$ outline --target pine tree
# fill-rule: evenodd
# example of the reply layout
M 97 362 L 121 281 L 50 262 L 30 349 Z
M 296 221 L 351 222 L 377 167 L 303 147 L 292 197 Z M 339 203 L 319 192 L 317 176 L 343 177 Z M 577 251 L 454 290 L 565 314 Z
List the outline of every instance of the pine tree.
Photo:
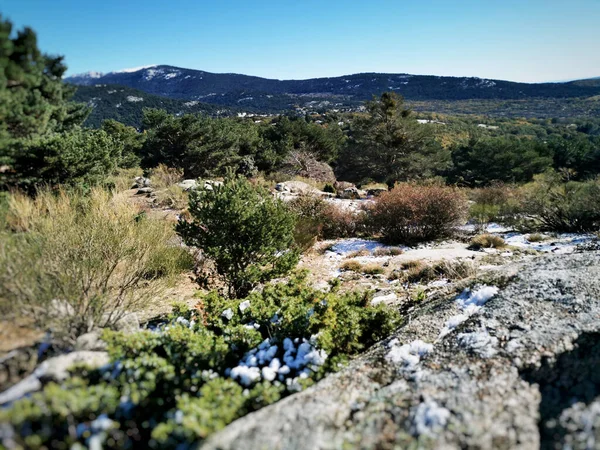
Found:
M 381 97 L 366 104 L 367 114 L 356 118 L 353 125 L 351 140 L 342 159 L 347 171 L 352 171 L 355 177 L 369 178 L 392 185 L 396 182 L 428 177 L 449 158 L 434 141 L 431 130 L 418 124 L 413 115 L 411 110 L 405 107 L 403 98 L 392 92 L 385 92 Z
M 36 34 L 31 28 L 25 28 L 12 37 L 13 26 L 11 22 L 0 17 L 0 139 L 16 139 L 41 137 L 52 132 L 65 131 L 83 123 L 89 112 L 85 106 L 69 102 L 75 88 L 62 83 L 62 77 L 67 70 L 62 57 L 43 54 L 38 48 Z

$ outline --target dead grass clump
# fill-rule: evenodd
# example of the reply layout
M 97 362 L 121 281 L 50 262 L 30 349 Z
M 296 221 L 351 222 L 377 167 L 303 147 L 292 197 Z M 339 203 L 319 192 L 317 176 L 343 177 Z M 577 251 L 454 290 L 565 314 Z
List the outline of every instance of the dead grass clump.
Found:
M 360 272 L 362 268 L 362 264 L 359 262 L 355 260 L 351 260 L 347 261 L 344 261 L 340 266 L 340 270 L 345 271 Z
M 399 279 L 411 283 L 428 283 L 444 277 L 449 280 L 458 280 L 470 277 L 476 274 L 476 266 L 470 262 L 462 260 L 456 261 L 444 260 L 430 265 L 420 261 L 409 261 L 400 265 L 403 272 L 399 271 L 392 272 L 393 279 Z
M 528 235 L 527 239 L 528 241 L 533 243 L 537 242 L 541 242 L 548 239 L 547 237 L 539 233 L 535 233 Z
M 351 260 L 345 261 L 340 265 L 340 270 L 345 271 L 350 271 L 367 275 L 376 275 L 384 273 L 384 269 L 381 265 L 375 264 L 362 264 L 355 260 Z
M 401 248 L 397 247 L 379 247 L 374 250 L 373 255 L 381 257 L 382 256 L 397 256 L 403 254 L 403 250 Z
M 183 180 L 184 174 L 183 169 L 169 167 L 163 164 L 159 164 L 158 166 L 150 171 L 149 176 L 153 187 L 157 190 L 167 189 Z
M 469 249 L 475 250 L 479 250 L 483 248 L 504 248 L 506 245 L 505 241 L 499 236 L 494 235 L 490 234 L 482 234 L 476 236 L 472 238 L 470 242 Z
M 71 192 L 39 192 L 35 199 L 14 193 L 9 200 L 6 227 L 0 230 L 0 302 L 10 306 L 17 315 L 34 319 L 37 325 L 44 328 L 52 328 L 56 335 L 73 338 L 96 327 L 111 327 L 130 312 L 140 309 L 154 298 L 161 289 L 183 271 L 192 268 L 192 257 L 179 245 L 172 225 L 166 221 L 152 220 L 131 205 L 124 194 L 115 195 L 100 189 L 93 189 L 87 197 Z
M 156 205 L 165 208 L 179 210 L 183 210 L 188 207 L 189 199 L 189 194 L 182 189 L 178 185 L 174 184 L 164 189 L 155 191 L 156 197 Z
M 358 250 L 347 254 L 346 258 L 350 259 L 353 258 L 359 257 L 370 256 L 370 251 L 365 249 L 361 249 L 363 250 Z

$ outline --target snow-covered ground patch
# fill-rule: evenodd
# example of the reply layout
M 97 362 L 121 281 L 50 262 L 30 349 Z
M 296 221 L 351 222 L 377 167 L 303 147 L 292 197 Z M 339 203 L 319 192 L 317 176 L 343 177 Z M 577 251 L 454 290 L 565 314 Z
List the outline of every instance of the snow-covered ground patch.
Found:
M 144 99 L 142 97 L 138 97 L 130 95 L 126 97 L 126 100 L 129 102 L 142 102 Z
M 385 248 L 386 245 L 376 241 L 360 239 L 356 238 L 347 239 L 339 240 L 329 248 L 328 252 L 341 256 L 346 256 L 354 252 L 367 251 L 371 253 L 379 248 Z
M 597 239 L 595 235 L 589 234 L 582 234 L 568 233 L 558 234 L 553 237 L 548 237 L 542 241 L 538 242 L 531 242 L 528 238 L 529 235 L 515 232 L 502 235 L 507 245 L 525 249 L 530 249 L 546 253 L 568 254 L 572 253 L 576 250 L 577 246 L 589 243 Z

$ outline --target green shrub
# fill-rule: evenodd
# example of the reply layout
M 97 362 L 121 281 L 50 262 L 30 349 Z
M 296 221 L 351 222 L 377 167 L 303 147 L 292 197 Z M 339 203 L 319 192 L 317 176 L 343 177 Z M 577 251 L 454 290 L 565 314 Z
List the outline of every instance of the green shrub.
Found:
M 297 263 L 299 256 L 298 250 L 294 248 L 294 240 L 295 216 L 281 200 L 275 198 L 265 189 L 259 186 L 252 186 L 245 178 L 229 175 L 223 184 L 195 190 L 190 194 L 189 212 L 193 220 L 190 222 L 180 219 L 176 229 L 187 244 L 199 248 L 214 261 L 218 273 L 227 284 L 229 297 L 239 298 L 248 294 L 257 284 L 288 273 Z
M 323 192 L 336 194 L 336 191 L 332 184 L 327 183 L 327 185 L 326 183 L 323 189 Z
M 120 161 L 122 149 L 122 143 L 112 138 L 105 132 L 101 130 L 76 129 L 67 133 L 55 134 L 39 139 L 23 141 L 16 141 L 8 150 L 10 171 L 0 175 L 0 183 L 32 192 L 45 185 L 68 185 L 86 189 L 102 183 L 115 172 Z
M 489 234 L 482 234 L 472 238 L 470 242 L 469 248 L 475 250 L 479 250 L 483 248 L 502 248 L 506 246 L 505 241 L 500 236 Z
M 535 181 L 525 187 L 524 213 L 527 217 L 522 225 L 527 228 L 539 229 L 543 231 L 568 232 L 587 232 L 600 229 L 600 180 L 593 180 L 581 182 L 573 181 L 564 181 L 558 173 L 550 172 L 535 177 Z
M 411 183 L 403 183 L 395 186 L 391 191 L 384 193 L 369 206 L 367 211 L 369 224 L 375 233 L 381 233 L 384 240 L 391 243 L 409 243 L 447 237 L 452 233 L 455 227 L 463 223 L 466 211 L 466 198 L 462 192 L 454 188 L 437 185 L 419 185 Z
M 242 300 L 225 299 L 214 292 L 204 297 L 195 308 L 177 306 L 167 321 L 154 330 L 129 333 L 105 331 L 104 335 L 112 362 L 108 367 L 85 371 L 61 385 L 49 384 L 43 391 L 0 410 L 0 422 L 13 427 L 16 445 L 29 448 L 72 448 L 76 443 L 90 447 L 91 441 L 115 448 L 188 448 L 240 417 L 274 402 L 318 380 L 328 372 L 337 368 L 339 363 L 389 335 L 400 322 L 398 311 L 382 304 L 372 307 L 369 294 L 324 292 L 309 287 L 304 273 L 286 283 L 272 284 Z M 288 366 L 290 372 L 270 380 L 263 375 L 246 383 L 233 375 L 233 370 L 249 355 L 258 355 L 259 348 L 268 349 L 272 357 L 287 363 L 289 345 L 294 345 L 299 353 L 301 343 L 326 359 L 318 364 L 314 361 L 298 368 Z M 94 431 L 94 419 L 102 419 L 107 425 L 104 431 Z M 256 365 L 263 369 L 272 365 L 267 361 Z
M 114 196 L 95 187 L 86 198 L 74 192 L 39 192 L 35 200 L 20 194 L 11 195 L 5 226 L 0 232 L 0 300 L 11 306 L 14 312 L 31 317 L 39 326 L 53 328 L 56 333 L 72 338 L 95 327 L 113 326 L 126 314 L 141 308 L 160 293 L 163 286 L 181 272 L 192 267 L 192 258 L 185 250 L 171 244 L 175 234 L 168 222 L 146 219 L 121 195 Z

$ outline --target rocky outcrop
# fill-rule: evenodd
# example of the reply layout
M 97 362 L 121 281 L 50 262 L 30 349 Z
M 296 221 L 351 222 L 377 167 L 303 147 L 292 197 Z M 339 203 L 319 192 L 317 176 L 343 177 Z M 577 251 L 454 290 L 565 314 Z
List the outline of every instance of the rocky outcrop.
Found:
M 429 301 L 411 314 L 406 324 L 389 340 L 378 345 L 337 374 L 330 375 L 313 387 L 238 420 L 203 443 L 204 449 L 335 449 L 339 448 L 548 449 L 570 448 L 575 449 L 600 448 L 600 252 L 588 252 L 571 255 L 548 255 L 499 272 L 484 281 L 491 287 L 464 295 L 450 292 L 447 297 Z
M 43 362 L 34 370 L 32 374 L 10 388 L 0 394 L 0 406 L 19 399 L 28 394 L 42 389 L 43 385 L 49 382 L 61 382 L 65 380 L 69 377 L 69 368 L 77 364 L 85 365 L 90 368 L 96 368 L 108 364 L 109 360 L 108 352 L 100 351 L 94 351 L 82 350 L 65 354 L 48 359 Z

